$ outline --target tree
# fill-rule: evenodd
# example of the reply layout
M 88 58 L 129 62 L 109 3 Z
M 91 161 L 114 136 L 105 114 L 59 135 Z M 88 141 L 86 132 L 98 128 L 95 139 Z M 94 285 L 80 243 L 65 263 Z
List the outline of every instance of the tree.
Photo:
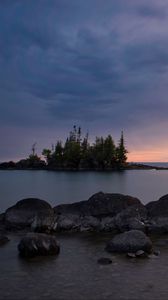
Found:
M 45 159 L 49 165 L 49 163 L 51 158 L 51 150 L 49 149 L 45 149 L 47 148 L 43 149 L 42 154 L 45 158 Z
M 125 149 L 125 144 L 123 132 L 122 130 L 120 139 L 118 145 L 118 147 L 116 149 L 116 153 L 117 163 L 119 167 L 123 167 L 125 164 L 127 160 L 127 154 L 128 152 L 126 148 Z
M 116 161 L 116 149 L 113 139 L 111 135 L 109 135 L 105 138 L 104 143 L 104 157 L 105 167 L 111 168 L 115 165 Z

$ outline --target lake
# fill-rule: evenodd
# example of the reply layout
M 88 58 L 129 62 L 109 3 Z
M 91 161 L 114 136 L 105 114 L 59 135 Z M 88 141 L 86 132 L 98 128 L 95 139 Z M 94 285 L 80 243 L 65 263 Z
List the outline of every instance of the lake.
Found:
M 84 232 L 82 233 L 62 233 L 57 234 L 57 238 L 60 243 L 61 249 L 60 254 L 56 257 L 50 257 L 31 259 L 29 262 L 19 258 L 17 249 L 17 245 L 23 233 L 17 234 L 9 234 L 10 242 L 4 246 L 0 248 L 0 268 L 1 272 L 0 281 L 0 300 L 70 300 L 107 300 L 111 299 L 116 300 L 167 300 L 168 290 L 167 280 L 168 268 L 168 246 L 158 248 L 161 252 L 159 257 L 151 259 L 129 259 L 122 255 L 113 255 L 106 253 L 104 249 L 106 241 L 111 238 L 111 234 L 96 233 L 96 234 Z M 142 170 L 131 170 L 122 172 L 63 172 L 41 171 L 0 171 L 0 210 L 3 211 L 20 199 L 27 197 L 37 197 L 49 201 L 53 206 L 59 203 L 65 203 L 87 199 L 94 193 L 99 191 L 120 193 L 127 194 L 138 197 L 144 203 L 157 199 L 168 192 L 168 171 Z M 112 260 L 112 264 L 107 266 L 101 266 L 96 261 L 101 257 L 110 257 Z
M 128 171 L 116 172 L 65 172 L 43 171 L 0 171 L 0 211 L 3 211 L 23 198 L 33 197 L 40 198 L 49 202 L 53 206 L 62 203 L 69 203 L 88 199 L 93 194 L 100 191 L 114 193 L 121 193 L 137 197 L 144 203 L 155 200 L 168 193 L 168 170 L 126 170 Z

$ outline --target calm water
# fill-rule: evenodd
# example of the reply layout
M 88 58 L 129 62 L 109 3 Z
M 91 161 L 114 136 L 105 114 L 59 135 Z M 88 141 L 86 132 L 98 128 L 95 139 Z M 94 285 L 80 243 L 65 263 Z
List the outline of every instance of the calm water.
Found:
M 17 244 L 22 236 L 14 235 L 9 236 L 11 240 L 8 244 L 0 248 L 0 268 L 1 272 L 0 281 L 0 300 L 30 300 L 104 300 L 108 299 L 119 300 L 168 300 L 168 295 L 167 275 L 168 273 L 168 248 L 160 248 L 161 254 L 158 258 L 152 259 L 142 259 L 136 260 L 128 259 L 124 256 L 107 254 L 104 250 L 106 240 L 111 238 L 111 234 L 94 234 L 84 233 L 72 234 L 56 234 L 61 246 L 61 251 L 58 257 L 40 258 L 27 261 L 22 260 L 18 257 Z M 53 206 L 59 203 L 76 201 L 86 199 L 94 193 L 99 191 L 124 193 L 139 197 L 145 203 L 149 201 L 157 199 L 168 192 L 168 171 L 128 171 L 120 173 L 99 173 L 93 172 L 77 173 L 34 171 L 0 171 L 0 207 L 2 211 L 20 199 L 27 197 L 39 197 L 48 200 Z M 103 256 L 111 257 L 113 261 L 112 265 L 104 266 L 97 265 L 97 259 Z
M 111 192 L 127 194 L 137 197 L 144 203 L 151 201 L 156 200 L 163 195 L 168 193 L 168 170 L 161 171 L 153 170 L 128 170 L 130 171 L 118 172 L 63 172 L 41 171 L 0 171 L 0 211 L 3 211 L 10 206 L 14 204 L 20 199 L 28 197 L 37 197 L 49 201 L 52 206 L 62 203 L 68 203 L 88 199 L 93 194 L 100 191 L 107 192 Z

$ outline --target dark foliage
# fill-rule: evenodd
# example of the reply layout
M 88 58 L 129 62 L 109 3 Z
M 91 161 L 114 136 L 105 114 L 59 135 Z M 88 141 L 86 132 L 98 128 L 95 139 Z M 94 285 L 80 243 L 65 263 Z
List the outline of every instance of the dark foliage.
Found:
M 66 140 L 64 144 L 60 141 L 57 142 L 54 149 L 44 149 L 42 153 L 46 159 L 47 165 L 49 168 L 74 170 L 83 169 L 107 170 L 116 168 L 117 169 L 123 168 L 125 166 L 127 159 L 127 151 L 125 147 L 123 132 L 121 133 L 121 137 L 117 147 L 111 135 L 109 135 L 105 138 L 101 137 L 96 137 L 95 142 L 91 145 L 88 140 L 88 133 L 82 138 L 81 128 L 74 126 L 72 131 L 70 131 L 69 135 Z

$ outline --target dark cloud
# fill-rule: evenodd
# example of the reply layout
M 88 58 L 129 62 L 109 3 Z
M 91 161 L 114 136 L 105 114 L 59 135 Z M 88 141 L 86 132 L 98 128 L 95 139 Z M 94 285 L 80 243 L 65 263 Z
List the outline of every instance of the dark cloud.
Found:
M 54 132 L 62 136 L 75 123 L 79 123 L 86 128 L 91 127 L 93 134 L 98 132 L 114 130 L 114 136 L 124 127 L 128 134 L 133 131 L 145 130 L 145 126 L 152 126 L 153 120 L 157 118 L 157 123 L 168 120 L 166 114 L 168 103 L 166 98 L 167 92 L 168 65 L 167 42 L 168 37 L 166 16 L 168 11 L 168 5 L 163 1 L 150 0 L 146 1 L 131 0 L 127 2 L 123 0 L 114 1 L 108 0 L 104 3 L 100 0 L 77 0 L 69 1 L 65 0 L 37 1 L 6 0 L 0 2 L 0 120 L 1 130 L 13 127 L 16 134 L 20 127 L 21 132 L 15 140 L 16 148 L 13 152 L 17 152 L 18 141 L 25 132 L 28 140 L 33 142 L 33 131 L 37 130 L 39 137 L 45 132 L 46 136 L 43 140 L 44 144 L 48 139 L 46 132 Z M 3 156 L 10 143 L 10 137 L 3 147 L 4 149 L 0 155 Z M 157 93 L 153 91 L 157 88 Z

